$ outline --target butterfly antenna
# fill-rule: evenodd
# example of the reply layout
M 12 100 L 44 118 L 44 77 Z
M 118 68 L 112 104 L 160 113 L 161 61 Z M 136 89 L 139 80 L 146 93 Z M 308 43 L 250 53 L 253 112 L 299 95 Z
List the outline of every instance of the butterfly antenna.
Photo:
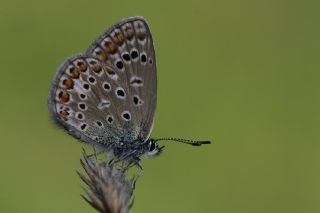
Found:
M 187 144 L 195 146 L 200 146 L 204 144 L 211 144 L 211 141 L 197 141 L 184 139 L 178 138 L 158 138 L 160 139 L 155 139 L 156 143 L 158 141 L 174 141 Z

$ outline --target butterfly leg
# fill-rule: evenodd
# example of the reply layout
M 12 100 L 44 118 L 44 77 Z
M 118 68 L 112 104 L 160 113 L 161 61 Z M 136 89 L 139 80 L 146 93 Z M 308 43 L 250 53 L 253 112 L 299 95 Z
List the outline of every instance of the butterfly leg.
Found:
M 113 159 L 109 160 L 108 165 L 112 165 L 115 161 L 116 160 Z
M 93 154 L 89 154 L 87 155 L 86 153 L 86 155 L 88 158 L 95 157 L 96 161 L 97 160 L 97 156 L 102 154 L 106 151 L 102 150 L 98 152 L 97 151 L 95 147 L 96 146 L 92 146 L 93 150 Z M 83 149 L 84 151 L 84 148 Z
M 139 158 L 135 160 L 139 160 L 137 161 L 132 162 L 128 165 L 128 169 L 133 166 L 137 166 L 138 170 L 136 174 L 133 177 L 131 183 L 132 181 L 132 187 L 134 191 L 136 183 L 140 177 L 141 175 L 142 177 L 143 169 L 143 168 Z

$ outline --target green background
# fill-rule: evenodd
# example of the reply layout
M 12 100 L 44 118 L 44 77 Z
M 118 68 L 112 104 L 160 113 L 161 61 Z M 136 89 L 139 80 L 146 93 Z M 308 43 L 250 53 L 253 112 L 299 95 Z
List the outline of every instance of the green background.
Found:
M 78 212 L 95 212 L 80 197 L 82 184 L 74 171 L 80 170 L 81 144 L 54 126 L 48 117 L 47 96 L 51 80 L 58 66 L 69 56 L 85 50 L 92 41 L 109 26 L 126 16 L 139 15 L 146 17 L 152 30 L 156 47 L 159 83 L 157 113 L 152 137 L 176 137 L 214 140 L 213 145 L 197 148 L 175 143 L 166 142 L 166 150 L 160 157 L 144 161 L 144 174 L 137 184 L 135 204 L 132 211 L 137 213 L 150 212 L 156 213 L 171 212 L 268 213 L 273 212 L 308 213 L 320 211 L 320 130 L 320 99 L 319 95 L 320 5 L 319 1 L 251 0 L 144 1 L 60 0 L 51 1 L 37 0 L 0 0 L 0 7 L 0 141 L 0 212 Z

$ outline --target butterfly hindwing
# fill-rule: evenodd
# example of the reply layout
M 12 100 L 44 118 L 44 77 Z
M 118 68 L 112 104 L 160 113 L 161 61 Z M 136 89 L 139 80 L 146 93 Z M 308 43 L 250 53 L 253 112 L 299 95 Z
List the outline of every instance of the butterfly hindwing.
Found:
M 124 74 L 124 78 L 118 79 L 118 84 L 128 89 L 128 94 L 127 98 L 130 106 L 130 111 L 132 115 L 132 120 L 126 128 L 137 130 L 139 133 L 138 137 L 143 141 L 149 137 L 152 127 L 155 113 L 157 89 L 157 79 L 155 54 L 153 42 L 150 30 L 145 19 L 141 17 L 130 17 L 119 22 L 110 28 L 104 33 L 96 39 L 86 52 L 87 55 L 91 55 L 97 58 L 104 64 L 115 67 Z
M 77 55 L 66 60 L 58 70 L 53 80 L 52 86 L 50 90 L 49 101 L 50 110 L 57 122 L 63 126 L 74 136 L 86 142 L 96 143 L 106 143 L 111 142 L 133 140 L 138 138 L 139 130 L 131 124 L 136 122 L 130 109 L 134 107 L 134 103 L 128 99 L 129 91 L 129 87 L 125 85 L 119 84 L 120 80 L 126 78 L 126 75 L 114 66 L 105 64 L 90 56 L 82 55 Z

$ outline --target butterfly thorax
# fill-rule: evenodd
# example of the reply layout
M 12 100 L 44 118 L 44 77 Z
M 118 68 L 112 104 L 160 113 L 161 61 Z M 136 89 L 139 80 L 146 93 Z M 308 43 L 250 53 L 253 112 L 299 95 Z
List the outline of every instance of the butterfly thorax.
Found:
M 124 141 L 111 144 L 109 143 L 110 145 L 105 148 L 107 148 L 107 152 L 111 153 L 111 154 L 115 160 L 131 162 L 134 161 L 140 161 L 141 158 L 147 158 L 156 156 L 160 154 L 161 152 L 162 147 L 159 147 L 155 141 L 155 140 L 150 138 L 145 141 L 139 139 L 132 141 Z

